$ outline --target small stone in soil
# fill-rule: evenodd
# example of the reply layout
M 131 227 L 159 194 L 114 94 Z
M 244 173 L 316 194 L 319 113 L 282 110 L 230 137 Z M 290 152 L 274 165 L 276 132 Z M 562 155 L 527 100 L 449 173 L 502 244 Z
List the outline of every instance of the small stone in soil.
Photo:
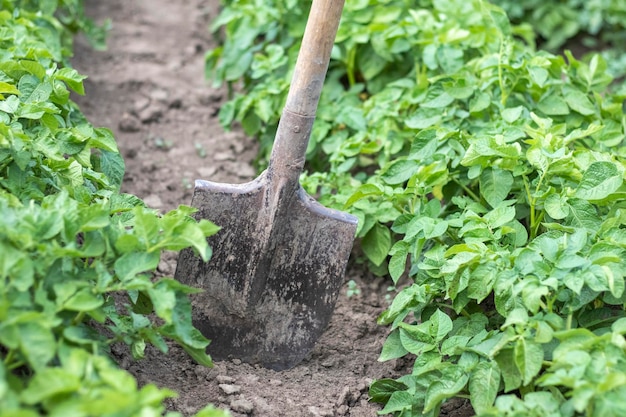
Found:
M 136 113 L 142 123 L 150 123 L 158 121 L 162 117 L 163 113 L 160 106 L 151 104 L 151 105 L 140 111 Z
M 237 173 L 237 176 L 241 178 L 251 178 L 255 176 L 256 175 L 256 171 L 252 166 L 248 165 L 241 165 Z
M 222 161 L 233 160 L 235 159 L 233 155 L 229 152 L 218 152 L 213 155 L 213 159 L 216 161 Z
M 331 417 L 335 414 L 332 411 L 323 409 L 319 407 L 313 406 L 308 406 L 309 416 L 314 417 Z
M 236 394 L 240 392 L 241 390 L 241 386 L 237 385 L 225 384 L 219 384 L 219 387 L 225 394 L 230 395 Z
M 141 97 L 134 102 L 133 106 L 134 112 L 138 112 L 144 109 L 149 106 L 151 101 L 149 98 L 145 97 Z
M 132 133 L 140 131 L 141 127 L 141 122 L 135 117 L 128 113 L 124 113 L 121 118 L 118 125 L 119 129 L 123 132 Z
M 216 378 L 217 382 L 221 384 L 230 384 L 234 382 L 235 380 L 234 378 L 226 375 L 218 375 Z
M 155 100 L 164 101 L 168 100 L 169 94 L 166 90 L 160 89 L 154 89 L 154 90 L 150 92 L 150 97 Z
M 153 208 L 161 208 L 163 205 L 161 198 L 157 195 L 155 193 L 144 198 L 143 200 L 148 207 Z
M 337 408 L 336 415 L 343 416 L 348 414 L 349 408 L 346 404 L 343 405 Z
M 350 387 L 346 386 L 342 389 L 342 390 L 336 402 L 336 405 L 339 406 L 346 404 L 348 404 L 349 400 L 350 391 Z
M 210 94 L 204 95 L 199 97 L 199 100 L 200 104 L 207 106 L 213 103 L 214 103 L 218 102 L 222 100 L 222 94 L 211 93 Z
M 208 375 L 210 371 L 207 367 L 201 365 L 197 365 L 194 369 L 194 373 L 195 373 L 197 377 L 202 378 L 206 378 Z
M 208 166 L 210 167 L 199 167 L 197 170 L 198 174 L 199 172 L 200 177 L 205 178 L 211 177 L 217 171 L 217 167 L 213 166 Z
M 239 359 L 236 358 L 232 360 L 232 363 L 235 365 L 241 365 L 242 361 Z
M 236 400 L 232 400 L 230 403 L 230 407 L 233 411 L 246 414 L 251 414 L 254 410 L 254 406 L 252 402 L 244 398 L 240 398 Z

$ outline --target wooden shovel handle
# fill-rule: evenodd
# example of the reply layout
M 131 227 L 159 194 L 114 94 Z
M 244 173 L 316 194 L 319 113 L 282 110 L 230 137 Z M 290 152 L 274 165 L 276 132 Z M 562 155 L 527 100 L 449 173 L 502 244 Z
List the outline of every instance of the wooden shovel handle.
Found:
M 345 0 L 313 0 L 301 47 L 295 67 L 289 92 L 276 134 L 268 169 L 268 178 L 270 187 L 280 194 L 282 188 L 286 187 L 294 192 L 299 186 L 299 177 L 304 167 L 306 151 L 319 99 L 328 67 L 331 53 Z
M 298 57 L 285 107 L 285 110 L 298 115 L 307 117 L 315 115 L 320 95 L 328 67 L 331 53 L 338 27 L 345 0 L 313 0 L 300 51 Z

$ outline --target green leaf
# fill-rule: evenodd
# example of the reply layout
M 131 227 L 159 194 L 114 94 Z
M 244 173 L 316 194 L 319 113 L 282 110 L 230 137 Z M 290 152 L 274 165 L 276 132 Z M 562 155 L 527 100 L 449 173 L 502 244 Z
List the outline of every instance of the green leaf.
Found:
M 102 150 L 99 159 L 100 163 L 100 168 L 103 174 L 105 174 L 117 191 L 120 189 L 123 179 L 125 171 L 125 166 L 123 158 L 119 153 Z
M 157 252 L 148 253 L 144 252 L 130 252 L 124 254 L 115 261 L 115 272 L 121 281 L 126 281 L 133 278 L 140 273 L 154 270 L 158 265 L 160 258 L 160 254 Z
M 382 348 L 378 361 L 382 362 L 402 357 L 409 353 L 403 346 L 402 342 L 400 338 L 400 329 L 394 329 L 389 335 L 385 341 Z
M 30 75 L 24 75 L 20 80 L 18 86 L 21 93 L 20 98 L 23 103 L 38 103 L 45 102 L 49 99 L 52 92 L 52 86 L 48 83 L 43 83 L 39 81 L 37 77 Z
M 509 202 L 505 202 L 486 214 L 483 218 L 489 225 L 493 229 L 498 228 L 514 220 L 516 213 L 515 207 L 506 205 Z
M 73 91 L 80 95 L 84 95 L 85 93 L 83 84 L 83 80 L 88 77 L 79 74 L 74 68 L 65 67 L 60 69 L 56 72 L 54 76 L 58 79 L 65 82 Z
M 529 320 L 528 312 L 523 308 L 516 308 L 509 312 L 505 322 L 502 326 L 503 329 L 507 328 L 507 327 L 516 325 L 525 326 L 528 324 L 528 318 Z
M 592 115 L 596 113 L 596 108 L 587 95 L 579 90 L 566 84 L 563 88 L 563 94 L 566 102 L 569 107 L 573 110 L 583 115 L 587 116 Z
M 210 342 L 192 325 L 191 318 L 191 304 L 186 294 L 177 293 L 176 306 L 173 312 L 171 324 L 167 324 L 161 328 L 163 334 L 178 342 L 183 349 L 198 363 L 205 366 L 212 366 L 212 360 L 206 353 L 206 348 Z
M 499 7 L 487 3 L 480 5 L 488 10 L 488 15 L 492 21 L 502 34 L 502 35 L 507 36 L 511 35 L 512 31 L 510 21 L 507 15 L 504 10 Z
M 489 296 L 492 291 L 497 278 L 498 270 L 497 266 L 490 262 L 479 265 L 472 271 L 468 286 L 468 290 L 467 294 L 469 298 L 475 299 L 479 303 Z
M 408 410 L 410 410 L 414 407 L 412 406 L 413 400 L 412 395 L 406 391 L 394 391 L 385 406 L 382 410 L 378 412 L 379 415 L 392 414 L 390 413 L 402 412 Z
M 362 240 L 361 244 L 363 251 L 370 261 L 377 266 L 380 266 L 385 260 L 391 248 L 391 234 L 389 228 L 379 223 L 376 223 L 365 236 Z
M 567 205 L 567 198 L 558 194 L 550 194 L 546 199 L 544 204 L 544 208 L 548 214 L 554 219 L 559 220 L 566 218 L 569 213 L 569 208 Z
M 436 152 L 439 142 L 436 129 L 424 129 L 419 132 L 412 141 L 409 157 L 416 160 L 421 161 L 427 160 L 429 158 Z
M 519 370 L 522 377 L 522 381 L 523 385 L 528 385 L 539 372 L 542 367 L 544 356 L 544 352 L 540 344 L 522 337 L 518 339 L 514 349 L 514 358 L 515 364 Z
M 440 109 L 435 109 L 419 108 L 414 114 L 407 118 L 404 122 L 407 127 L 411 129 L 426 129 L 437 124 L 441 121 L 442 117 Z
M 614 163 L 601 161 L 592 163 L 584 173 L 582 178 L 575 193 L 575 197 L 587 200 L 601 200 L 616 192 L 623 183 L 623 176 Z
M 98 308 L 103 305 L 104 301 L 102 296 L 94 294 L 90 288 L 84 288 L 75 293 L 64 302 L 62 307 L 67 310 L 74 311 L 83 312 L 87 312 Z
M 39 370 L 46 366 L 54 357 L 56 353 L 56 341 L 51 329 L 38 322 L 31 321 L 31 322 L 24 323 L 19 326 L 19 334 L 20 347 L 32 368 L 36 370 Z
M 404 273 L 406 268 L 407 258 L 410 248 L 410 243 L 403 241 L 397 241 L 392 247 L 390 251 L 391 257 L 389 263 L 389 272 L 394 283 L 395 284 L 398 280 Z
M 387 167 L 383 173 L 381 177 L 387 184 L 393 185 L 400 184 L 406 182 L 410 178 L 417 172 L 419 168 L 419 164 L 415 161 L 411 160 L 397 160 Z
M 375 381 L 370 385 L 369 391 L 370 401 L 377 403 L 384 404 L 388 402 L 394 392 L 399 391 L 404 391 L 408 389 L 407 385 L 401 382 L 391 379 L 386 378 Z
M 8 84 L 10 83 L 0 81 L 0 95 L 3 94 L 11 94 L 20 95 L 20 91 L 12 84 Z
M 383 194 L 383 190 L 378 185 L 372 184 L 363 184 L 350 196 L 344 205 L 344 209 L 351 207 L 355 203 L 360 200 L 372 196 L 378 196 Z
M 501 113 L 502 118 L 508 123 L 512 124 L 519 120 L 523 112 L 524 108 L 523 106 L 516 106 L 518 107 L 508 108 L 504 109 Z
M 453 324 L 451 319 L 448 315 L 444 313 L 439 309 L 437 309 L 426 322 L 430 324 L 430 334 L 436 341 L 440 341 L 444 339 L 447 334 L 451 332 L 453 328 Z
M 553 94 L 549 94 L 541 100 L 539 102 L 537 105 L 538 109 L 546 115 L 549 116 L 564 116 L 569 114 L 570 112 L 569 108 L 565 100 L 558 95 Z
M 403 346 L 407 351 L 416 355 L 420 355 L 436 348 L 437 343 L 430 333 L 430 329 L 425 327 L 423 325 L 409 325 L 401 322 L 399 331 L 400 333 L 400 340 Z
M 71 393 L 79 390 L 82 384 L 78 377 L 64 369 L 58 368 L 47 368 L 36 373 L 29 383 L 25 390 L 22 391 L 20 397 L 25 404 L 34 405 L 40 403 L 45 400 L 50 399 L 57 395 Z
M 480 176 L 480 192 L 490 206 L 494 208 L 504 201 L 511 191 L 514 181 L 512 174 L 508 171 L 502 170 L 498 168 L 488 168 L 483 170 Z
M 626 334 L 626 318 L 622 317 L 614 322 L 611 326 L 612 331 L 622 335 Z
M 10 96 L 4 100 L 0 101 L 0 111 L 2 111 L 9 114 L 14 114 L 18 109 L 20 105 L 20 101 L 18 97 L 16 96 Z
M 445 91 L 437 96 L 425 102 L 421 103 L 421 106 L 425 108 L 435 108 L 437 109 L 446 107 L 450 105 L 455 99 Z
M 480 415 L 482 413 L 487 411 L 493 404 L 499 391 L 500 381 L 500 369 L 495 361 L 488 361 L 484 360 L 479 362 L 472 372 L 469 379 L 468 389 L 470 394 L 470 400 L 475 412 Z
M 501 372 L 501 375 L 504 382 L 504 392 L 509 392 L 520 387 L 522 383 L 522 376 L 515 362 L 514 348 L 508 348 L 500 351 L 495 357 L 495 359 Z
M 147 290 L 152 305 L 157 315 L 167 323 L 172 323 L 174 310 L 176 306 L 176 292 L 171 287 L 167 285 L 168 281 L 162 280 L 153 287 Z
M 440 379 L 435 381 L 429 385 L 427 390 L 424 407 L 424 413 L 434 409 L 439 406 L 446 400 L 453 397 L 465 388 L 469 378 L 467 374 L 463 372 L 459 372 L 454 368 L 447 368 L 451 370 L 444 374 Z
M 596 231 L 599 229 L 601 221 L 598 215 L 596 207 L 584 199 L 570 198 L 567 202 L 569 213 L 566 219 L 566 225 L 579 228 L 587 229 L 591 231 Z
M 488 108 L 491 103 L 491 99 L 489 95 L 483 92 L 477 92 L 474 97 L 470 100 L 469 109 L 470 113 L 478 113 Z

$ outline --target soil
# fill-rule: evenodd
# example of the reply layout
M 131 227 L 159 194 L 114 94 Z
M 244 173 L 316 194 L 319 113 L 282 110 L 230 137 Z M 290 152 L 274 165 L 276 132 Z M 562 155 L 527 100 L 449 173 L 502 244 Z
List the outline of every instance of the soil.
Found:
M 83 112 L 94 125 L 108 127 L 114 132 L 126 164 L 123 191 L 139 196 L 150 206 L 164 212 L 183 204 L 189 204 L 195 178 L 228 183 L 244 183 L 257 175 L 253 162 L 257 154 L 257 143 L 236 128 L 229 132 L 224 131 L 216 119 L 219 108 L 227 99 L 225 90 L 212 88 L 204 75 L 204 53 L 216 45 L 208 29 L 211 20 L 218 15 L 219 0 L 111 0 L 105 1 L 87 0 L 87 14 L 99 22 L 109 18 L 113 21 L 106 51 L 95 51 L 80 36 L 76 42 L 73 66 L 89 77 L 85 82 L 86 97 L 75 97 Z M 368 387 L 372 380 L 385 377 L 396 378 L 407 372 L 408 363 L 402 360 L 383 363 L 376 361 L 388 330 L 376 324 L 376 318 L 389 303 L 388 281 L 369 275 L 356 265 L 350 265 L 331 323 L 310 354 L 301 364 L 289 370 L 278 372 L 243 363 L 237 360 L 216 362 L 212 369 L 197 365 L 179 348 L 173 346 L 167 355 L 148 347 L 145 360 L 132 361 L 125 349 L 116 350 L 120 365 L 134 374 L 140 384 L 152 383 L 175 390 L 180 395 L 167 403 L 168 409 L 191 415 L 210 403 L 231 411 L 232 416 L 375 416 L 381 407 L 368 401 Z M 445 405 L 441 415 L 462 417 L 473 415 L 470 405 L 462 401 L 455 401 Z M 176 254 L 166 254 L 159 267 L 160 274 L 172 277 L 176 264 Z M 349 280 L 356 282 L 360 294 L 348 296 Z

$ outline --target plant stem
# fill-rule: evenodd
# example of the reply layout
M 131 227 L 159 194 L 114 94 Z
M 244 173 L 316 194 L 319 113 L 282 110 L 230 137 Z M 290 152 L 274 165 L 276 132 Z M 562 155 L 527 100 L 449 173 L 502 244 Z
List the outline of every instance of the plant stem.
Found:
M 505 88 L 503 76 L 503 64 L 502 60 L 504 45 L 505 42 L 504 37 L 501 37 L 500 44 L 500 48 L 498 56 L 498 80 L 501 92 L 501 105 L 505 106 L 508 96 L 505 91 Z
M 528 226 L 530 235 L 529 240 L 533 240 L 536 236 L 535 219 L 536 214 L 535 211 L 535 201 L 531 194 L 528 179 L 526 176 L 523 176 L 523 180 L 524 186 L 527 196 L 530 212 L 530 223 Z
M 80 311 L 72 321 L 72 325 L 76 325 L 81 323 L 83 321 L 85 314 L 85 312 L 84 311 Z
M 452 178 L 453 181 L 458 185 L 474 200 L 479 204 L 481 200 L 479 196 L 477 195 L 465 185 L 462 183 L 456 178 Z
M 8 367 L 9 363 L 12 361 L 14 354 L 14 350 L 10 349 L 12 350 L 9 350 L 7 355 L 6 356 L 4 360 L 4 364 Z

